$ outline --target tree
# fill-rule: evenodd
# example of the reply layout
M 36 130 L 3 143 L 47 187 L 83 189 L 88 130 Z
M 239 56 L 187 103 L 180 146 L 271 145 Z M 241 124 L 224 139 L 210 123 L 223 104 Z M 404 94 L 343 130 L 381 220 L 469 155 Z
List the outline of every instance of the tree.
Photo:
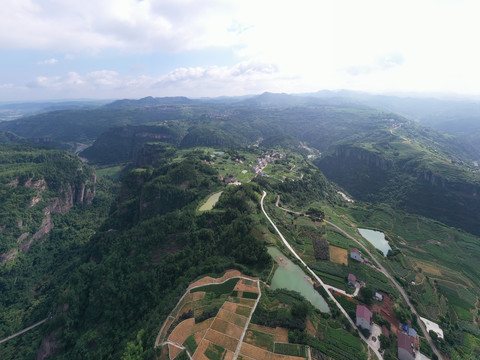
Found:
M 137 334 L 136 338 L 136 342 L 132 341 L 133 342 L 128 342 L 124 353 L 122 357 L 122 360 L 143 360 L 144 351 L 143 346 L 142 337 L 144 333 L 144 329 L 141 329 Z
M 370 305 L 372 301 L 373 295 L 374 297 L 374 292 L 372 288 L 365 286 L 367 287 L 362 287 L 359 292 L 359 297 L 365 304 Z

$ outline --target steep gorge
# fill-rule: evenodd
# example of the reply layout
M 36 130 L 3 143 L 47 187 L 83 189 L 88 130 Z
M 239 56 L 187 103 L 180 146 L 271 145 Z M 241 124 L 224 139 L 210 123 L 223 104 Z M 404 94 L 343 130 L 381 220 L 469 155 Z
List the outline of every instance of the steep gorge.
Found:
M 354 145 L 340 145 L 334 151 L 315 162 L 329 180 L 336 182 L 359 200 L 377 202 L 386 202 L 398 206 L 407 211 L 430 217 L 450 225 L 463 228 L 475 234 L 480 234 L 480 205 L 478 200 L 480 192 L 480 182 L 468 179 L 469 173 L 464 176 L 449 177 L 447 173 L 437 169 L 427 160 L 409 159 L 401 158 L 394 160 L 382 154 Z

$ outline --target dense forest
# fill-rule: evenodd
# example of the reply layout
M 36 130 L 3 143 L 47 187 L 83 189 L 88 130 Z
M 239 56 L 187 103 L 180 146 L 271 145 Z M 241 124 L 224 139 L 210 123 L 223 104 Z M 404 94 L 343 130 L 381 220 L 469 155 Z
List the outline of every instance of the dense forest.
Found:
M 263 191 L 267 191 L 266 208 L 286 238 L 316 273 L 334 286 L 347 292 L 346 279 L 351 271 L 368 284 L 354 300 L 371 306 L 372 292 L 380 291 L 391 298 L 397 319 L 416 321 L 393 284 L 385 277 L 354 262 L 338 263 L 338 255 L 357 245 L 327 222 L 334 222 L 356 237 L 358 225 L 385 231 L 392 249 L 385 258 L 369 244 L 365 243 L 404 288 L 422 315 L 437 321 L 445 330 L 445 340 L 435 339 L 437 348 L 451 358 L 473 358 L 480 352 L 478 331 L 480 287 L 477 267 L 480 206 L 478 196 L 480 180 L 475 164 L 478 150 L 452 136 L 419 125 L 400 115 L 349 102 L 315 97 L 294 97 L 283 94 L 266 94 L 248 99 L 210 101 L 181 98 L 150 98 L 119 101 L 89 110 L 60 110 L 0 123 L 0 263 L 0 340 L 45 318 L 44 325 L 0 345 L 2 359 L 44 358 L 55 359 L 152 359 L 159 355 L 153 346 L 160 326 L 191 282 L 206 275 L 219 276 L 231 268 L 269 283 L 272 271 L 278 267 L 267 252 L 267 245 L 286 250 L 259 208 Z M 311 309 L 297 293 L 265 290 L 265 298 L 253 318 L 264 326 L 284 320 L 291 340 L 315 348 L 315 359 L 326 355 L 348 360 L 363 344 L 334 305 L 329 315 Z M 316 324 L 317 334 L 336 351 L 332 352 L 307 331 L 306 312 Z M 386 360 L 394 356 L 396 336 L 391 336 L 382 342 Z M 217 203 L 208 211 L 199 210 L 211 195 L 221 193 Z M 282 309 L 270 312 L 269 304 L 283 300 L 288 311 L 286 318 Z M 341 328 L 343 340 L 353 346 L 349 354 L 335 338 Z M 355 318 L 354 305 L 340 298 L 345 309 Z M 423 338 L 421 351 L 434 358 L 428 342 Z M 357 200 L 353 203 L 342 198 L 346 193 Z M 389 323 L 377 317 L 377 323 Z

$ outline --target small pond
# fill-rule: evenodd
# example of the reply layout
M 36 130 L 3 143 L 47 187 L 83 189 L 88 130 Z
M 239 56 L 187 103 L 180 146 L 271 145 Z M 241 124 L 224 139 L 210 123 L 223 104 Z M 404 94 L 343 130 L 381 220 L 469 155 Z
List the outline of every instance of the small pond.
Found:
M 205 211 L 212 210 L 215 205 L 218 201 L 222 193 L 222 191 L 221 191 L 211 195 L 207 200 L 199 209 L 199 211 Z
M 363 237 L 379 250 L 386 256 L 388 252 L 391 248 L 387 240 L 386 240 L 383 232 L 371 230 L 369 229 L 358 228 L 358 230 Z
M 289 259 L 275 247 L 268 247 L 268 252 L 279 265 L 279 266 L 275 272 L 271 282 L 271 289 L 283 288 L 296 291 L 303 295 L 314 306 L 323 312 L 329 312 L 328 304 L 325 300 L 314 288 L 309 278 L 298 265 L 294 263 Z

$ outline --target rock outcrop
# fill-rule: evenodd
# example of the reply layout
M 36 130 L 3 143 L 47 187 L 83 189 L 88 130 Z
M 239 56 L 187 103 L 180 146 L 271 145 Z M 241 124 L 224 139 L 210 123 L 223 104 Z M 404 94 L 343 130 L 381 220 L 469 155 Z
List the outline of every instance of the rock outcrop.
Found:
M 43 212 L 44 216 L 38 230 L 32 235 L 28 232 L 22 233 L 17 239 L 18 247 L 14 248 L 3 254 L 0 254 L 0 262 L 3 264 L 16 258 L 20 252 L 28 252 L 35 242 L 39 240 L 47 234 L 53 229 L 54 225 L 51 214 L 56 213 L 66 214 L 75 204 L 91 204 L 96 194 L 96 186 L 97 178 L 95 173 L 88 180 L 79 184 L 73 184 L 69 183 L 60 185 L 57 192 L 57 196 L 49 199 L 50 204 L 44 208 Z M 49 187 L 45 179 L 34 180 L 30 178 L 22 185 L 37 190 L 37 194 L 30 202 L 29 207 L 36 206 L 42 199 L 42 195 Z M 19 186 L 19 180 L 17 179 L 7 184 L 11 186 Z M 19 228 L 23 228 L 23 223 L 20 219 Z M 1 228 L 5 230 L 5 226 Z

